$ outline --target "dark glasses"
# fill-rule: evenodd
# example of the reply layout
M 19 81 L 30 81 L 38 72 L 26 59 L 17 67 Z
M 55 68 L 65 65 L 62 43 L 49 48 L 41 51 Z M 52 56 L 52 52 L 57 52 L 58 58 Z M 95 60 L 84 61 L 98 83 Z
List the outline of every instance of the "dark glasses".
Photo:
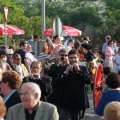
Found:
M 109 43 L 112 44 L 114 43 Z
M 16 60 L 21 60 L 21 58 L 17 58 Z
M 67 56 L 69 55 L 63 54 L 59 54 L 62 56 L 68 57 Z
M 0 81 L 0 85 L 2 82 L 3 81 Z

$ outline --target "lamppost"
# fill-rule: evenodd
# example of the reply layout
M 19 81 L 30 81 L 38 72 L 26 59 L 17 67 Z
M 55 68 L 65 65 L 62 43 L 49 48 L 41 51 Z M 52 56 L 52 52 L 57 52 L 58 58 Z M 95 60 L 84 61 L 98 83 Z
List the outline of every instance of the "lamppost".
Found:
M 42 0 L 42 39 L 46 38 L 44 36 L 44 30 L 46 29 L 45 18 L 45 0 Z
M 6 25 L 8 13 L 8 7 L 5 7 L 3 8 L 4 12 L 4 22 L 5 20 L 4 24 L 4 28 L 5 40 L 5 46 L 7 46 L 7 40 L 6 29 Z

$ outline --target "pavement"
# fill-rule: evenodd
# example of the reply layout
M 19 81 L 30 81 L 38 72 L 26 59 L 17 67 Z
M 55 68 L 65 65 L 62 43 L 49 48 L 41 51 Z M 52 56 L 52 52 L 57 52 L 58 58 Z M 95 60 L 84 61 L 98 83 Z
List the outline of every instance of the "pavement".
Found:
M 89 91 L 88 96 L 90 104 L 90 108 L 86 109 L 85 115 L 83 119 L 81 120 L 104 120 L 104 117 L 97 116 L 95 113 L 93 103 L 93 94 L 94 93 L 90 92 Z

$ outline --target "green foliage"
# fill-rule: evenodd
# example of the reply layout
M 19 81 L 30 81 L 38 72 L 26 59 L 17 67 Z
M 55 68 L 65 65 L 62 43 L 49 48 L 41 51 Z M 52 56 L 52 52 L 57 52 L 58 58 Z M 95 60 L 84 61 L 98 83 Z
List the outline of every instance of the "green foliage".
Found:
M 49 1 L 51 0 L 45 0 L 46 20 L 46 28 L 48 28 L 52 27 L 54 19 L 59 17 L 65 26 L 66 25 L 67 25 L 75 27 L 81 30 L 83 34 L 82 35 L 81 37 L 87 35 L 96 42 L 95 43 L 95 44 L 99 44 L 104 38 L 108 34 L 112 36 L 113 38 L 118 39 L 120 38 L 120 32 L 119 34 L 120 28 L 120 0 L 69 0 L 63 0 L 65 1 L 57 0 L 52 0 L 52 2 Z M 6 6 L 9 8 L 8 15 L 8 19 L 7 23 L 22 29 L 25 30 L 25 35 L 21 35 L 16 38 L 18 41 L 18 43 L 21 38 L 26 38 L 30 35 L 36 34 L 40 37 L 41 37 L 42 31 L 42 19 L 41 14 L 42 4 L 42 0 L 34 0 L 34 2 L 31 1 L 33 0 L 0 0 L 0 21 L 3 25 L 4 21 L 3 12 L 3 7 Z M 1 41 L 0 42 L 1 44 L 5 42 L 3 42 L 4 37 L 0 37 Z

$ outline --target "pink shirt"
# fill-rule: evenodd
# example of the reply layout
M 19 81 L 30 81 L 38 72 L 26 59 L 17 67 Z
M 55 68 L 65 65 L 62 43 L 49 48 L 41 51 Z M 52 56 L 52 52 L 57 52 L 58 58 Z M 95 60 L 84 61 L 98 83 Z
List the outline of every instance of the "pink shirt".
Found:
M 113 57 L 113 51 L 111 47 L 107 46 L 105 49 L 105 59 L 108 60 L 112 61 Z

